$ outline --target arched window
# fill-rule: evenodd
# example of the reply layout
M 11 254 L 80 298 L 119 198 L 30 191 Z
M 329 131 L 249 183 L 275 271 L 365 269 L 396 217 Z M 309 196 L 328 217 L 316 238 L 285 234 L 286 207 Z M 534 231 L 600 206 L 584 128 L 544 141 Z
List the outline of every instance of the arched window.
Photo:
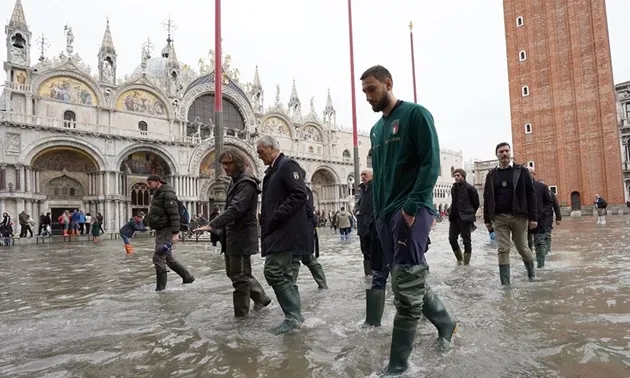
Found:
M 189 109 L 188 114 L 187 136 L 194 136 L 199 130 L 199 136 L 203 139 L 209 137 L 211 128 L 214 122 L 214 110 L 215 98 L 214 94 L 207 94 L 201 96 L 194 100 Z M 233 129 L 238 130 L 245 130 L 245 125 L 244 118 L 236 105 L 224 96 L 223 101 L 223 124 L 225 130 Z
M 65 111 L 63 116 L 64 118 L 64 127 L 69 128 L 76 128 L 76 114 L 72 111 L 68 110 L 66 111 Z
M 528 167 L 535 168 L 535 163 L 533 161 L 529 161 L 527 164 Z
M 343 158 L 346 159 L 350 159 L 351 156 L 349 151 L 348 150 L 344 150 L 342 154 Z
M 148 128 L 147 123 L 144 121 L 140 121 L 138 124 L 138 130 L 140 131 L 140 135 L 142 136 L 146 136 L 148 133 L 147 134 Z
M 144 183 L 137 183 L 132 186 L 131 192 L 131 202 L 132 206 L 144 206 L 148 207 L 150 204 L 150 196 L 148 186 Z

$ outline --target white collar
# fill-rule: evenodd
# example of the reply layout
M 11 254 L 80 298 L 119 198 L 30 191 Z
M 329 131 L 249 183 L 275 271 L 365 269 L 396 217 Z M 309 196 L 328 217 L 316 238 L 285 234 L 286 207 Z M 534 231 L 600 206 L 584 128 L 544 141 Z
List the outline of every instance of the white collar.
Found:
M 500 165 L 497 166 L 497 169 L 504 169 L 512 168 L 514 163 L 512 162 L 514 161 L 510 161 L 510 162 L 507 167 L 503 168 L 500 167 Z

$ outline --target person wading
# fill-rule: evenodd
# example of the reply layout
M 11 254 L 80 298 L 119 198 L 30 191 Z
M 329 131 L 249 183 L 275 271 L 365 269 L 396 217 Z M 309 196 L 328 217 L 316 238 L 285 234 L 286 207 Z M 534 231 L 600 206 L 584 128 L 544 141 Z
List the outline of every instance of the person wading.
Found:
M 503 142 L 496 146 L 495 151 L 499 164 L 487 174 L 484 189 L 484 223 L 489 231 L 494 230 L 498 246 L 498 261 L 501 285 L 510 285 L 510 260 L 509 256 L 512 240 L 526 268 L 529 280 L 535 280 L 535 269 L 532 254 L 528 244 L 528 229 L 535 229 L 537 225 L 536 198 L 533 183 L 526 168 L 512 162 L 511 157 L 511 149 L 508 143 Z
M 554 203 L 548 186 L 541 181 L 535 181 L 536 174 L 534 167 L 528 167 L 528 171 L 533 183 L 536 196 L 537 220 L 537 227 L 533 229 L 529 230 L 529 244 L 530 250 L 534 246 L 537 264 L 537 268 L 543 268 L 545 264 L 545 258 L 547 254 L 547 241 L 553 225 L 553 211 Z
M 144 219 L 145 225 L 155 230 L 155 248 L 153 257 L 153 261 L 156 271 L 156 291 L 161 291 L 165 290 L 167 281 L 167 266 L 179 275 L 183 280 L 184 285 L 194 282 L 195 277 L 190 274 L 186 268 L 173 257 L 172 246 L 177 243 L 180 231 L 180 219 L 179 202 L 176 194 L 173 188 L 169 185 L 160 176 L 152 175 L 147 178 L 147 184 L 152 195 L 153 195 L 148 215 Z
M 459 265 L 469 265 L 471 259 L 472 249 L 471 233 L 473 232 L 476 219 L 476 213 L 480 205 L 478 192 L 475 187 L 466 181 L 466 172 L 462 169 L 455 169 L 453 175 L 455 182 L 451 189 L 451 194 L 452 202 L 448 216 L 449 222 L 449 242 Z M 465 250 L 463 256 L 458 242 L 458 238 L 461 234 Z
M 264 273 L 267 282 L 273 289 L 285 316 L 283 323 L 272 331 L 276 334 L 286 333 L 298 327 L 304 320 L 301 311 L 301 303 L 298 288 L 293 282 L 292 261 L 294 255 L 311 255 L 308 245 L 309 235 L 306 214 L 306 208 L 307 195 L 306 186 L 300 176 L 300 168 L 298 164 L 281 153 L 277 140 L 269 136 L 264 136 L 257 141 L 257 152 L 261 160 L 268 166 L 263 181 L 261 215 L 260 219 L 261 231 L 261 243 L 262 255 L 265 259 Z
M 393 82 L 390 72 L 382 66 L 374 66 L 363 73 L 361 77 L 363 91 L 374 112 L 382 112 L 383 116 L 373 127 L 370 134 L 372 151 L 374 206 L 377 232 L 388 264 L 391 268 L 392 284 L 396 309 L 389 363 L 385 372 L 399 374 L 407 369 L 409 356 L 413 348 L 419 317 L 423 314 L 437 327 L 440 345 L 448 345 L 457 327 L 445 308 L 426 281 L 429 270 L 425 257 L 435 210 L 433 206 L 433 191 L 440 172 L 440 148 L 432 116 L 423 106 L 408 102 L 398 101 L 392 92 Z
M 357 229 L 360 241 L 360 248 L 363 255 L 363 260 L 364 276 L 372 276 L 370 249 L 371 237 L 374 228 L 373 217 L 373 203 L 372 198 L 373 194 L 371 180 L 372 182 L 373 174 L 372 169 L 365 169 L 360 173 L 361 184 L 359 184 L 360 193 L 359 200 L 356 207 L 358 210 L 356 215 L 357 221 Z
M 222 239 L 221 248 L 225 255 L 226 274 L 230 279 L 234 288 L 233 301 L 235 317 L 243 317 L 249 313 L 250 305 L 250 299 L 254 302 L 256 310 L 267 306 L 272 302 L 258 281 L 252 276 L 251 261 L 251 255 L 259 253 L 258 242 L 259 236 L 258 232 L 257 209 L 260 181 L 253 174 L 243 153 L 233 148 L 226 148 L 219 157 L 222 166 L 226 173 L 232 180 L 228 189 L 226 203 L 224 211 L 214 218 L 208 225 L 198 228 L 194 232 L 221 230 Z
M 309 226 L 308 231 L 308 250 L 311 254 L 305 254 L 294 256 L 292 261 L 293 275 L 294 282 L 296 285 L 300 267 L 300 262 L 306 266 L 311 273 L 313 278 L 318 285 L 318 289 L 328 289 L 325 274 L 323 268 L 317 259 L 319 246 L 318 245 L 318 236 L 316 231 L 317 223 L 314 215 L 313 194 L 311 190 L 308 186 L 305 186 L 307 192 L 306 211 L 307 222 Z M 300 177 L 305 180 L 306 173 L 300 166 Z

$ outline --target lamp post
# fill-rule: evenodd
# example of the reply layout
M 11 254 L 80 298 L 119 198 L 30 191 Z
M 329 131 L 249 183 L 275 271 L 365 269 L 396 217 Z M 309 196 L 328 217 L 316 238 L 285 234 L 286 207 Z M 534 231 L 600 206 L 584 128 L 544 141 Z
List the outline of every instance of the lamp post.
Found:
M 352 9 L 351 0 L 348 0 L 349 37 L 350 49 L 350 65 L 351 87 L 352 111 L 352 119 L 354 163 L 354 173 L 355 181 L 354 179 L 355 198 L 360 195 L 358 186 L 360 173 L 358 143 L 357 117 L 356 112 L 355 74 L 354 69 L 354 54 L 353 37 L 352 14 Z

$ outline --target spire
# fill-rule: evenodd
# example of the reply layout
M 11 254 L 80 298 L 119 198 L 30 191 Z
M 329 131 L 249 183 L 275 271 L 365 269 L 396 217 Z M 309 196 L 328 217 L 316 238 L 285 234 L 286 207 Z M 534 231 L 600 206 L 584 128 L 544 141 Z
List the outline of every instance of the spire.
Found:
M 289 114 L 293 121 L 300 122 L 302 121 L 301 103 L 297 93 L 295 79 L 293 79 L 292 91 L 291 92 L 290 99 L 288 104 Z
M 332 100 L 330 92 L 330 89 L 328 89 L 327 99 L 324 111 L 323 113 L 324 123 L 325 124 L 329 126 L 335 126 L 336 124 L 336 112 L 333 106 Z
M 252 88 L 255 89 L 262 89 L 261 81 L 259 75 L 258 66 L 256 66 L 254 78 L 252 85 Z
M 299 105 L 300 101 L 297 92 L 296 86 L 295 79 L 293 79 L 292 89 L 290 97 L 289 104 L 294 103 L 298 103 Z
M 9 24 L 9 26 L 14 28 L 21 29 L 27 31 L 28 29 L 22 4 L 21 0 L 16 0 L 14 8 Z
M 106 28 L 104 34 L 104 35 L 101 46 L 101 51 L 109 52 L 115 54 L 115 48 L 114 46 L 110 28 L 109 19 L 107 19 Z
M 325 107 L 325 111 L 333 111 L 334 113 L 334 108 L 332 102 L 331 95 L 329 87 L 328 90 L 327 99 Z

